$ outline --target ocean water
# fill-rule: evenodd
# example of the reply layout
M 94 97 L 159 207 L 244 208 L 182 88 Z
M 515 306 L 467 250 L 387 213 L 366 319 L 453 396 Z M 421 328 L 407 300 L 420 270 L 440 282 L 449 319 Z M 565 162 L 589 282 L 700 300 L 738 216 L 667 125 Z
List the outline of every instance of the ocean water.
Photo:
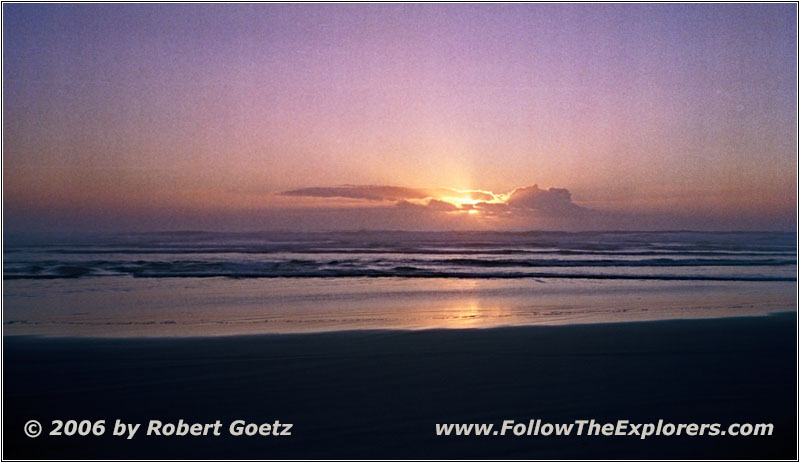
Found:
M 5 334 L 124 336 L 155 336 L 298 332 L 361 329 L 410 329 L 597 322 L 749 315 L 794 310 L 797 278 L 796 234 L 792 233 L 610 232 L 437 232 L 255 233 L 166 232 L 106 235 L 45 242 L 6 239 L 3 264 L 4 304 L 3 321 Z

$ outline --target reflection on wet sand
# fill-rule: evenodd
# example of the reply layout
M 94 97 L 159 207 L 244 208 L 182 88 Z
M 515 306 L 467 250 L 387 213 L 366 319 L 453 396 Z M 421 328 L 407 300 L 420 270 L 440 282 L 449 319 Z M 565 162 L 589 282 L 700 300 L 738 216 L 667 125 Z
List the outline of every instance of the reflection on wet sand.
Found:
M 785 282 L 650 282 L 550 280 L 546 283 L 533 280 L 372 279 L 326 280 L 303 279 L 233 280 L 224 278 L 144 280 L 120 278 L 107 278 L 100 280 L 76 280 L 62 285 L 48 281 L 6 281 L 4 291 L 4 331 L 9 335 L 100 336 L 197 336 L 389 329 L 451 329 L 533 325 L 551 325 L 687 318 L 705 318 L 764 314 L 794 309 L 794 284 Z

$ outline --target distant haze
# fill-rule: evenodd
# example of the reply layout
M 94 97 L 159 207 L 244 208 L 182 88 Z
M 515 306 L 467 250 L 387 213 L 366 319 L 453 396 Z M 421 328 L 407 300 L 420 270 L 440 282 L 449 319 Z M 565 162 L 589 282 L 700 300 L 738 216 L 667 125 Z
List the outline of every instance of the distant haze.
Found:
M 4 228 L 15 233 L 199 229 L 215 230 L 472 229 L 616 229 L 795 230 L 797 194 L 797 4 L 765 4 L 4 4 L 3 183 Z

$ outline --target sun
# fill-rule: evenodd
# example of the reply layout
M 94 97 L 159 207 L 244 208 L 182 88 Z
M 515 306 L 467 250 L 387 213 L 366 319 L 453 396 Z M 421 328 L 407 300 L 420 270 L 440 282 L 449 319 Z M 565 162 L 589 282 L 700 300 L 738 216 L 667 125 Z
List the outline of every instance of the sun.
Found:
M 493 204 L 505 202 L 505 195 L 500 194 L 496 194 L 490 191 L 478 190 L 460 190 L 450 189 L 454 194 L 438 195 L 437 199 L 455 206 L 455 212 L 469 216 L 483 216 L 481 207 L 487 204 Z
M 445 201 L 458 206 L 467 205 L 474 205 L 482 201 L 468 197 L 451 197 L 447 196 L 445 197 L 441 197 L 441 201 Z

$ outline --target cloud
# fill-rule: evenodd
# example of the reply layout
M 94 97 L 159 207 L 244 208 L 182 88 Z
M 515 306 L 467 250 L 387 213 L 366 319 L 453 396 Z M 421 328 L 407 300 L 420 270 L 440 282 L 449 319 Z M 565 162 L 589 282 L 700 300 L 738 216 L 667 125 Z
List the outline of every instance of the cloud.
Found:
M 423 200 L 429 198 L 439 201 L 444 200 L 452 204 L 461 201 L 465 202 L 478 201 L 497 201 L 497 196 L 490 192 L 475 190 L 459 190 L 447 188 L 413 188 L 379 185 L 342 185 L 344 186 L 304 188 L 279 192 L 278 195 L 288 196 L 324 198 L 336 198 L 359 199 L 371 201 L 396 201 Z
M 506 202 L 509 208 L 540 211 L 549 215 L 563 215 L 578 214 L 588 210 L 573 203 L 571 197 L 569 190 L 561 188 L 550 188 L 546 190 L 541 189 L 536 185 L 525 187 L 517 188 L 510 193 Z
M 280 192 L 279 195 L 284 196 L 293 196 L 327 198 L 339 198 L 362 199 L 372 201 L 396 201 L 412 199 L 422 199 L 431 196 L 423 190 L 410 188 L 391 186 L 363 185 L 343 185 L 345 186 L 327 187 L 320 187 L 304 188 Z
M 461 216 L 468 218 L 473 225 L 481 219 L 490 219 L 506 221 L 531 223 L 543 218 L 557 219 L 561 221 L 587 217 L 591 211 L 573 203 L 568 189 L 556 188 L 542 189 L 535 185 L 517 188 L 506 194 L 497 194 L 489 191 L 473 190 L 460 190 L 445 188 L 413 188 L 377 185 L 344 185 L 342 186 L 303 188 L 277 193 L 282 196 L 352 199 L 374 202 L 378 201 L 393 203 L 395 211 L 406 214 L 410 218 L 421 213 L 425 216 L 424 220 L 454 218 Z
M 459 209 L 453 204 L 445 201 L 434 199 L 430 199 L 427 204 L 427 207 L 435 210 L 444 211 L 456 211 Z
M 479 202 L 471 206 L 476 209 L 485 214 L 490 215 L 507 215 L 511 213 L 509 206 L 505 202 L 493 203 L 483 202 Z
M 395 205 L 399 208 L 410 210 L 415 210 L 419 211 L 424 210 L 432 211 L 451 212 L 459 211 L 459 207 L 449 202 L 435 199 L 430 199 L 426 202 L 415 202 L 404 200 L 398 201 Z

